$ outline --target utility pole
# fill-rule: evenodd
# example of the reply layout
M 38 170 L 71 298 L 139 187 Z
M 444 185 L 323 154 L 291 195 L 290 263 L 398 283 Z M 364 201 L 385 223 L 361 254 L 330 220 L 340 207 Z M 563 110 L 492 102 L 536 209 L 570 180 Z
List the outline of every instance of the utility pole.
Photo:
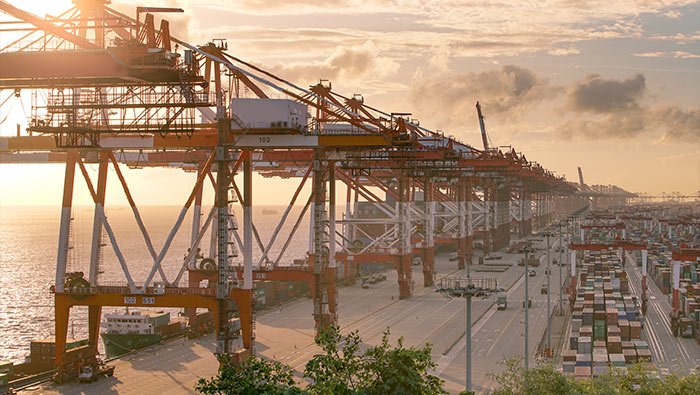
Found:
M 469 393 L 472 389 L 472 360 L 471 355 L 472 351 L 471 338 L 471 303 L 472 297 L 486 296 L 492 293 L 503 291 L 497 288 L 497 278 L 479 278 L 471 279 L 469 272 L 469 266 L 467 266 L 467 277 L 442 277 L 436 287 L 438 291 L 450 299 L 453 297 L 466 297 L 467 309 L 466 348 L 466 359 L 467 363 L 466 370 L 466 389 Z
M 472 293 L 468 292 L 466 294 L 466 313 L 467 317 L 466 338 L 466 391 L 469 392 L 472 390 L 472 354 L 471 327 L 472 329 L 471 320 L 471 313 Z M 471 283 L 470 268 L 472 259 L 470 258 L 466 263 L 467 288 L 471 288 Z
M 563 315 L 563 298 L 562 287 L 563 289 L 562 280 L 562 268 L 563 264 L 562 257 L 563 246 L 562 237 L 562 223 L 560 220 L 559 225 L 559 282 L 559 315 Z
M 551 270 L 550 247 L 550 237 L 551 233 L 547 232 L 546 236 L 547 240 L 547 345 L 546 354 L 549 358 L 551 351 L 551 309 L 550 284 Z
M 525 299 L 524 303 L 525 307 L 525 366 L 526 372 L 529 368 L 529 351 L 528 347 L 529 339 L 529 320 L 529 297 L 528 286 L 529 284 L 528 279 L 529 275 L 528 270 L 529 249 L 525 248 L 525 253 Z
M 471 303 L 472 295 L 467 292 L 466 299 L 467 304 L 466 309 L 467 320 L 466 343 L 466 391 L 469 392 L 472 390 L 472 361 L 471 326 Z

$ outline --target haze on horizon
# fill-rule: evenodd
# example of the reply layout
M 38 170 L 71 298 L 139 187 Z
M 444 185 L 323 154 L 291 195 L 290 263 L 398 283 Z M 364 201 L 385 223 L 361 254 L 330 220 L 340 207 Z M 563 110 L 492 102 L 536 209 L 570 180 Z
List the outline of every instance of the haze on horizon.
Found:
M 700 2 L 687 0 L 631 1 L 591 1 L 549 0 L 531 4 L 513 0 L 499 1 L 340 0 L 332 2 L 313 0 L 244 0 L 233 2 L 218 0 L 116 0 L 110 6 L 134 16 L 136 5 L 184 7 L 184 15 L 162 14 L 171 21 L 172 34 L 191 43 L 202 44 L 214 38 L 227 38 L 230 52 L 304 87 L 318 82 L 319 78 L 330 79 L 335 90 L 346 95 L 361 93 L 369 105 L 391 112 L 411 112 L 427 129 L 440 130 L 478 148 L 482 147 L 474 104 L 480 100 L 486 119 L 487 130 L 493 145 L 510 146 L 573 182 L 577 181 L 576 166 L 582 166 L 586 184 L 614 184 L 632 192 L 698 194 L 700 184 Z M 33 204 L 60 205 L 64 165 L 0 165 L 0 205 Z M 194 176 L 175 169 L 126 170 L 125 175 L 143 203 L 181 205 Z M 277 190 L 292 192 L 296 182 L 256 178 L 255 191 L 258 204 L 281 204 Z M 28 2 L 11 0 L 12 4 L 33 13 L 57 15 L 71 6 L 70 0 Z M 15 135 L 15 123 L 24 123 L 24 114 L 16 108 L 0 128 L 0 135 Z M 122 194 L 115 177 L 111 177 L 107 202 Z M 0 119 L 5 119 L 7 110 L 3 108 Z

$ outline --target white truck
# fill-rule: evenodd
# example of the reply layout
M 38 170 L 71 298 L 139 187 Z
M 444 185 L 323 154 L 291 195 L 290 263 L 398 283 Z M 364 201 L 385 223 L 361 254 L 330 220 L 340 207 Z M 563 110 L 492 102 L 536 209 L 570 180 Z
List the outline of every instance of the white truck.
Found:
M 81 367 L 78 377 L 80 382 L 87 383 L 95 381 L 101 376 L 111 377 L 114 372 L 114 366 L 108 366 L 101 362 L 94 365 L 89 365 Z
M 505 310 L 507 307 L 507 297 L 505 296 L 498 296 L 497 303 L 497 310 Z

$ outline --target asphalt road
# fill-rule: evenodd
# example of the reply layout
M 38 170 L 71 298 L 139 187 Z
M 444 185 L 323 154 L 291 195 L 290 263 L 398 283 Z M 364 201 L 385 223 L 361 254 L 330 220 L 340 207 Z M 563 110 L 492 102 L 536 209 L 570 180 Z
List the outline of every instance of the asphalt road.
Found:
M 672 336 L 671 331 L 669 313 L 672 309 L 669 297 L 671 295 L 664 295 L 656 285 L 649 275 L 647 281 L 648 302 L 644 328 L 641 334 L 649 344 L 652 354 L 652 360 L 661 371 L 682 374 L 700 366 L 700 346 L 695 339 L 690 339 Z M 641 301 L 641 268 L 637 267 L 632 257 L 627 254 L 627 271 L 631 281 L 631 290 Z
M 508 306 L 506 310 L 498 311 L 494 305 L 485 316 L 476 322 L 472 329 L 472 389 L 479 393 L 493 388 L 496 384 L 488 373 L 502 371 L 500 364 L 504 359 L 523 355 L 525 347 L 524 330 L 525 312 L 522 304 L 525 292 L 524 267 L 514 266 L 508 271 L 519 279 L 507 292 Z M 529 310 L 529 336 L 528 349 L 530 357 L 530 367 L 535 364 L 535 355 L 538 343 L 546 331 L 547 313 L 547 295 L 540 294 L 541 285 L 546 284 L 546 256 L 542 254 L 540 267 L 534 268 L 538 275 L 528 278 L 529 298 L 534 302 Z M 463 337 L 450 353 L 437 359 L 438 363 L 437 373 L 445 380 L 446 388 L 453 394 L 465 389 L 466 365 L 466 341 Z M 550 280 L 551 307 L 554 309 L 559 300 L 558 285 L 558 266 L 552 265 L 552 276 Z M 559 258 L 552 245 L 551 259 Z M 509 259 L 519 259 L 522 255 L 511 255 Z M 566 275 L 566 268 L 562 268 L 564 279 Z M 556 345 L 552 339 L 552 348 Z

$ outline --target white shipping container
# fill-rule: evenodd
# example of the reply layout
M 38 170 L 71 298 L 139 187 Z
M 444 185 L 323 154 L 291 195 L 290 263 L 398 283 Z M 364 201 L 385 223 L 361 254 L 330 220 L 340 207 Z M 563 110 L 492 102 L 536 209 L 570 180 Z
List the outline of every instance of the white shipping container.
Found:
M 307 128 L 309 115 L 307 105 L 286 99 L 262 99 L 232 98 L 230 105 L 230 109 L 233 114 L 242 121 L 246 128 Z M 232 121 L 232 129 L 239 129 L 241 128 L 236 121 Z

